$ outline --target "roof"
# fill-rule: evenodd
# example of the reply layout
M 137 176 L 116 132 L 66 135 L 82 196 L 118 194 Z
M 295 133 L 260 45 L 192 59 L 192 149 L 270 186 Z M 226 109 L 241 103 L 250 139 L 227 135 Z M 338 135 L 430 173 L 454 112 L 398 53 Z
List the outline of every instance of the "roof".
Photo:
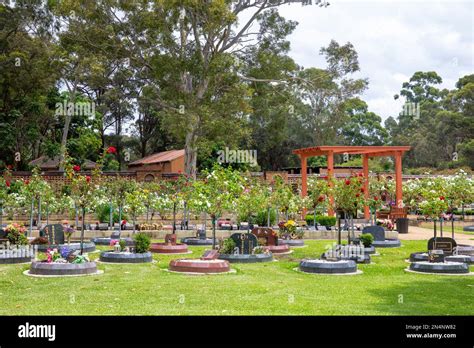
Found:
M 329 153 L 338 154 L 366 154 L 370 156 L 391 156 L 399 153 L 403 154 L 405 151 L 409 151 L 412 148 L 409 146 L 318 146 L 314 147 L 303 148 L 294 150 L 293 149 L 293 153 L 302 156 L 315 156 L 328 155 Z
M 176 159 L 184 156 L 185 155 L 185 151 L 186 150 L 183 149 L 179 150 L 170 150 L 153 154 L 145 157 L 141 159 L 135 161 L 129 164 L 129 166 L 136 166 L 149 164 L 153 164 L 165 162 L 169 162 Z
M 35 167 L 33 166 L 37 166 L 43 169 L 50 169 L 54 170 L 59 168 L 60 158 L 60 156 L 56 156 L 52 158 L 45 156 L 40 156 L 40 157 L 36 159 L 29 162 L 29 165 Z M 97 165 L 98 164 L 94 162 L 86 159 L 82 165 L 81 166 L 82 169 L 94 169 Z

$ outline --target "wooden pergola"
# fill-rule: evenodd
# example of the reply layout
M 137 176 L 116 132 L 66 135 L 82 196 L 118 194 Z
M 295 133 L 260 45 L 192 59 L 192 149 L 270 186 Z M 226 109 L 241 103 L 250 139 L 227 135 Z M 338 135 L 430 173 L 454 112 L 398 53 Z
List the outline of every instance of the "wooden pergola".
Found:
M 411 146 L 318 146 L 314 147 L 303 148 L 294 150 L 293 153 L 299 156 L 301 162 L 302 196 L 307 196 L 307 158 L 317 156 L 327 156 L 327 171 L 329 179 L 334 176 L 334 154 L 362 155 L 363 163 L 364 189 L 365 196 L 368 198 L 369 194 L 368 186 L 369 168 L 369 157 L 394 157 L 395 167 L 396 191 L 396 203 L 403 202 L 402 193 L 402 157 L 405 152 L 410 150 Z M 364 206 L 364 216 L 366 219 L 370 217 L 369 206 Z M 331 208 L 328 214 L 335 215 Z

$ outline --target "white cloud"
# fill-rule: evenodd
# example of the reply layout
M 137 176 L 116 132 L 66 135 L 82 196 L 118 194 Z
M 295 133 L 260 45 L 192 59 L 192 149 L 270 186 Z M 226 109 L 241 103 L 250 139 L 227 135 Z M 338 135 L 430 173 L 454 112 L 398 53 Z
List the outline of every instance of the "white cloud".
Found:
M 356 76 L 369 77 L 369 88 L 363 95 L 370 109 L 384 118 L 399 113 L 403 100 L 393 100 L 393 95 L 399 93 L 402 83 L 406 81 L 417 71 L 435 71 L 444 79 L 441 87 L 452 88 L 460 77 L 474 72 L 474 47 L 473 43 L 474 3 L 469 1 L 349 1 L 333 0 L 328 8 L 320 8 L 316 6 L 285 5 L 280 8 L 280 12 L 285 18 L 300 22 L 295 31 L 289 38 L 292 48 L 291 55 L 297 63 L 306 67 L 314 66 L 319 67 L 324 66 L 324 60 L 319 54 L 319 49 L 334 39 L 341 44 L 351 41 L 359 55 L 361 73 Z

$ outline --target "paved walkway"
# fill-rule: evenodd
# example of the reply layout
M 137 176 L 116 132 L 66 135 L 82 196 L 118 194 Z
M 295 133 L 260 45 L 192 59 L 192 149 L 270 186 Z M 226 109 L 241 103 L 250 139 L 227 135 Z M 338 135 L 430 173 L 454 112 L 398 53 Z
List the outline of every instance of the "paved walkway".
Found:
M 399 234 L 398 236 L 400 240 L 427 240 L 433 237 L 433 229 L 421 228 L 422 227 L 409 226 L 409 234 Z M 459 233 L 455 233 L 455 239 L 458 244 L 474 245 L 474 240 L 469 239 L 474 239 L 474 235 L 465 234 Z M 443 231 L 443 236 L 451 237 L 451 229 L 449 228 Z M 439 235 L 439 229 L 438 231 L 438 237 Z

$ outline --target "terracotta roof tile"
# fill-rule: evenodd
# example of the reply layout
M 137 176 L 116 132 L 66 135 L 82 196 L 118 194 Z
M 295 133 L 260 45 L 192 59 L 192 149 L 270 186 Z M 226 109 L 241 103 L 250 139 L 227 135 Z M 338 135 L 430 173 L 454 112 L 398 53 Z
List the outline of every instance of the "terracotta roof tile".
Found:
M 183 149 L 179 150 L 170 150 L 150 155 L 143 158 L 135 161 L 129 164 L 129 166 L 149 164 L 155 164 L 157 163 L 168 162 L 181 157 L 185 155 L 185 151 L 186 150 Z

